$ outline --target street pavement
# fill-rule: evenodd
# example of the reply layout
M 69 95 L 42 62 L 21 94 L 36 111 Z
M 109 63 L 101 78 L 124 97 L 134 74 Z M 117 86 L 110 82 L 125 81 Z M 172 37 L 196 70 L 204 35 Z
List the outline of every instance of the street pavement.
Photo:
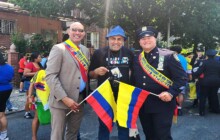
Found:
M 172 129 L 172 135 L 174 140 L 220 140 L 220 132 L 219 134 L 220 126 L 220 114 L 214 114 L 207 112 L 206 116 L 202 117 L 198 115 L 198 108 L 192 108 L 189 106 L 193 103 L 187 99 L 184 103 L 183 113 L 184 112 L 183 116 L 178 117 L 178 121 L 177 124 L 173 124 Z M 31 140 L 31 119 L 24 119 L 23 114 L 24 116 L 24 106 L 26 97 L 24 95 L 25 93 L 22 94 L 18 93 L 16 89 L 14 89 L 11 96 L 11 101 L 15 107 L 18 107 L 18 111 L 6 112 L 8 120 L 8 135 L 11 140 Z M 98 128 L 98 121 L 97 116 L 87 103 L 85 106 L 85 112 L 83 120 L 80 131 L 81 136 L 81 140 L 97 140 Z M 49 124 L 45 126 L 40 126 L 38 133 L 38 140 L 50 140 L 50 133 L 51 129 Z M 114 127 L 113 131 L 111 134 L 110 140 L 117 140 L 117 127 Z M 138 123 L 138 127 L 140 134 L 141 140 L 145 140 L 144 136 L 139 120 Z

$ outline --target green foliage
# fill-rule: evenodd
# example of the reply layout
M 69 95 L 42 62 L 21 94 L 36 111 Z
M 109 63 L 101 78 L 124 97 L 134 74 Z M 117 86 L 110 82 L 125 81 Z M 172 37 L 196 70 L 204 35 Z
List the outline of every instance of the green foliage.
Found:
M 77 5 L 79 0 L 9 0 L 9 2 L 13 3 L 18 5 L 24 9 L 30 12 L 31 15 L 35 16 L 46 17 L 55 18 L 59 16 L 69 16 L 72 9 Z
M 38 52 L 42 53 L 45 52 L 49 52 L 53 44 L 53 41 L 51 40 L 45 41 L 43 35 L 39 34 L 36 34 L 32 36 L 29 40 L 29 44 L 28 45 L 30 51 L 31 49 L 31 52 Z
M 16 51 L 21 53 L 25 53 L 26 51 L 27 41 L 25 39 L 23 34 L 19 32 L 14 32 L 16 33 L 11 34 L 11 38 L 12 44 L 13 42 L 16 47 Z
M 49 52 L 52 47 L 52 45 L 55 43 L 51 40 L 45 41 L 43 35 L 39 34 L 36 34 L 31 37 L 32 38 L 26 39 L 25 40 L 24 35 L 19 32 L 15 33 L 14 32 L 11 36 L 11 41 L 15 44 L 16 48 L 16 51 L 20 53 L 24 53 L 37 52 L 43 53 L 45 52 Z
M 32 15 L 35 15 L 47 17 L 51 17 L 66 16 L 70 15 L 70 11 L 77 8 L 81 9 L 88 17 L 80 20 L 88 25 L 95 24 L 101 27 L 109 27 L 120 24 L 127 32 L 127 34 L 133 42 L 135 39 L 135 30 L 139 27 L 144 25 L 148 25 L 155 26 L 163 35 L 165 41 L 167 37 L 168 20 L 170 23 L 170 30 L 171 36 L 180 37 L 177 44 L 182 44 L 184 47 L 197 46 L 200 42 L 208 48 L 215 47 L 219 41 L 220 37 L 220 4 L 218 0 L 211 1 L 209 0 L 8 0 L 13 3 L 14 3 L 31 12 Z
M 177 41 L 185 47 L 189 47 L 195 44 L 195 46 L 200 43 L 204 45 L 208 48 L 216 46 L 216 40 L 218 43 L 218 40 L 214 39 L 213 36 L 220 38 L 220 33 L 218 29 L 220 29 L 220 4 L 218 1 L 200 0 L 194 1 L 196 0 L 110 0 L 109 4 L 106 9 L 107 0 L 84 0 L 80 6 L 90 18 L 87 22 L 90 20 L 91 23 L 95 21 L 99 25 L 110 27 L 118 24 L 122 26 L 127 32 L 128 36 L 133 40 L 135 39 L 135 30 L 139 27 L 144 25 L 148 25 L 155 26 L 163 35 L 166 41 L 167 36 L 168 21 L 170 21 L 170 33 L 174 36 L 181 38 Z M 107 23 L 104 22 L 107 17 Z M 106 10 L 109 9 L 109 12 Z M 108 12 L 108 14 L 104 13 Z

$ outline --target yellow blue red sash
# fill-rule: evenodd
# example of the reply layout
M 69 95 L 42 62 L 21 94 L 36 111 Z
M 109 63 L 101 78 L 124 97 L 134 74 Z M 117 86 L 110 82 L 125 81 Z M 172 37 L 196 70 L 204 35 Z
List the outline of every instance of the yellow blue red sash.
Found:
M 84 82 L 87 82 L 88 78 L 87 79 L 87 74 L 89 63 L 89 62 L 85 56 L 79 48 L 69 39 L 64 42 L 65 44 L 65 46 L 70 53 L 73 58 L 77 60 L 80 68 L 80 73 L 81 71 L 82 78 Z
M 139 61 L 141 66 L 145 73 L 149 76 L 156 82 L 162 86 L 168 89 L 169 89 L 169 85 L 170 87 L 173 83 L 170 79 L 161 73 L 147 62 L 147 59 L 146 61 L 144 54 L 144 50 L 139 56 Z

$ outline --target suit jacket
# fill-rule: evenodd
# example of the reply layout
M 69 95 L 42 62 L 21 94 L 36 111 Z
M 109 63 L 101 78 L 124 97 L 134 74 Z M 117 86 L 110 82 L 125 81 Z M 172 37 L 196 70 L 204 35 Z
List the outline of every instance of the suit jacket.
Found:
M 73 58 L 70 53 L 65 47 L 63 43 L 61 43 L 52 47 L 51 51 L 48 58 L 46 72 L 46 78 L 45 78 L 50 89 L 49 105 L 55 108 L 65 109 L 69 109 L 68 108 L 61 100 L 65 97 L 69 97 L 73 99 L 73 100 L 77 102 L 79 97 L 80 78 L 81 76 L 78 61 Z M 81 45 L 80 44 L 80 49 L 87 58 L 89 60 L 90 55 L 88 50 L 85 46 Z

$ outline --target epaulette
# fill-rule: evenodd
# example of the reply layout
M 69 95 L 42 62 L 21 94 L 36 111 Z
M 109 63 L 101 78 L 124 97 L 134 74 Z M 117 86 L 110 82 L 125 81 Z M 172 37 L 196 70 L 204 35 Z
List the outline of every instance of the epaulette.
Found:
M 168 49 L 161 48 L 163 49 L 159 48 L 158 49 L 159 54 L 163 56 L 170 55 L 174 54 L 174 52 Z

